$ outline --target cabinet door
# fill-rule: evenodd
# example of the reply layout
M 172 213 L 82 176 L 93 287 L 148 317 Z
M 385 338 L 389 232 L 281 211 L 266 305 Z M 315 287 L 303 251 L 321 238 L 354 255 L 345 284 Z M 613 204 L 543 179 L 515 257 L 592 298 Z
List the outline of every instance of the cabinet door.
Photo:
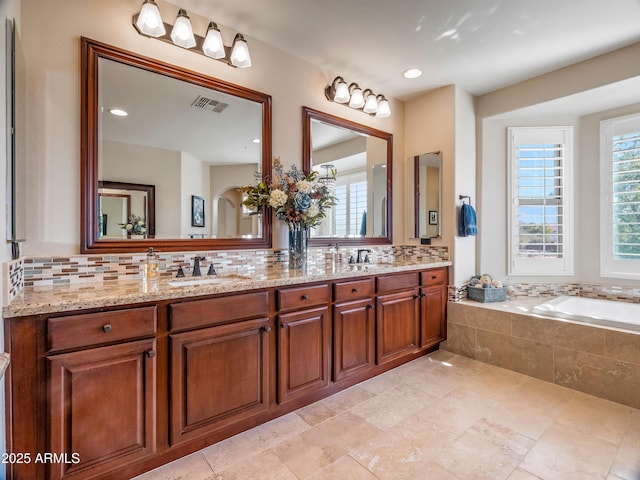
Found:
M 271 329 L 267 318 L 263 318 L 170 335 L 171 361 L 171 399 L 170 408 L 172 445 L 210 432 L 265 411 L 269 408 L 269 350 L 268 333 Z
M 155 452 L 156 434 L 156 357 L 155 340 L 151 339 L 92 349 L 47 357 L 48 369 L 49 409 L 49 453 L 64 455 L 62 463 L 50 463 L 49 479 L 73 478 L 87 478 L 99 472 L 103 472 L 140 459 Z
M 431 287 L 422 289 L 421 310 L 421 348 L 428 348 L 446 339 L 446 309 L 447 295 L 446 288 L 440 287 Z
M 378 296 L 376 306 L 377 364 L 383 364 L 403 356 L 418 351 L 419 333 L 420 296 L 417 288 L 402 292 Z
M 342 380 L 369 368 L 375 364 L 375 327 L 374 306 L 371 298 L 334 305 L 333 320 L 334 324 L 333 333 L 334 343 L 333 356 L 333 373 L 335 381 Z
M 329 385 L 329 367 L 331 347 L 330 329 L 328 307 L 322 307 L 278 315 L 279 332 L 278 349 L 278 403 L 283 403 L 306 395 Z

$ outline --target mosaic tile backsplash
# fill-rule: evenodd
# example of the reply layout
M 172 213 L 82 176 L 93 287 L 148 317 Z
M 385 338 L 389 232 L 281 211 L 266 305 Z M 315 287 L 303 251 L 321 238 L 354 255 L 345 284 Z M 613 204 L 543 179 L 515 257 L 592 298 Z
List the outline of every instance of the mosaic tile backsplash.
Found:
M 8 302 L 25 287 L 75 283 L 108 282 L 141 278 L 141 266 L 145 263 L 146 253 L 135 254 L 79 255 L 60 257 L 27 257 L 5 264 L 6 303 Z M 288 268 L 288 250 L 233 250 L 226 251 L 192 252 L 178 252 L 158 253 L 160 275 L 167 278 L 174 277 L 181 266 L 188 276 L 196 257 L 205 257 L 201 264 L 201 271 L 206 272 L 212 263 L 217 271 L 227 273 L 247 273 L 272 268 Z M 439 246 L 369 246 L 371 262 L 392 262 L 396 259 L 407 261 L 449 261 L 448 248 Z M 309 264 L 317 264 L 337 259 L 346 263 L 351 255 L 356 256 L 357 247 L 344 247 L 337 249 L 333 248 L 309 248 L 308 259 Z

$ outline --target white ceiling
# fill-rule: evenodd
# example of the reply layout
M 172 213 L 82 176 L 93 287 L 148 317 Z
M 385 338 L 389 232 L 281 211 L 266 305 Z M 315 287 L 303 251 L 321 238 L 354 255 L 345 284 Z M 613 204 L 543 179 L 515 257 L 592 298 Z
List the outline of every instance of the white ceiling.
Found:
M 340 74 L 349 82 L 355 81 L 379 93 L 405 100 L 427 90 L 455 83 L 472 94 L 479 95 L 559 68 L 640 41 L 640 0 L 289 0 L 171 0 L 174 4 L 320 66 L 330 75 Z M 419 79 L 407 80 L 400 74 L 409 67 L 419 67 L 425 72 Z

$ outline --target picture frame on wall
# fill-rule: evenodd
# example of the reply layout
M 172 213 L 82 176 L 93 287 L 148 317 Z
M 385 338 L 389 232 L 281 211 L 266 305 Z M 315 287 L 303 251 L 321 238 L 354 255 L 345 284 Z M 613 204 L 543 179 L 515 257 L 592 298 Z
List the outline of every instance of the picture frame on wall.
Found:
M 429 224 L 432 225 L 437 225 L 438 223 L 438 212 L 436 211 L 429 211 Z
M 205 200 L 202 196 L 191 195 L 192 201 L 192 227 L 205 227 Z

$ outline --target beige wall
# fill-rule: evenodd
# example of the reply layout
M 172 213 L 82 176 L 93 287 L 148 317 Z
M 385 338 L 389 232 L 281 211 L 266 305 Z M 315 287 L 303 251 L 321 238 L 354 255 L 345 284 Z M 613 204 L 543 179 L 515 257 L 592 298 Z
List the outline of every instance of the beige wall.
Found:
M 413 158 L 417 155 L 438 151 L 442 151 L 442 177 L 441 238 L 432 239 L 432 245 L 444 245 L 450 248 L 450 257 L 453 262 L 451 284 L 463 284 L 475 273 L 476 255 L 476 237 L 457 238 L 458 194 L 475 196 L 475 120 L 473 98 L 470 94 L 454 86 L 448 86 L 430 92 L 407 103 L 405 109 L 405 180 L 407 186 L 413 185 Z M 404 202 L 408 220 L 405 225 L 405 239 L 408 244 L 416 244 L 420 241 L 414 238 L 413 216 L 414 212 L 413 187 L 405 188 Z
M 28 212 L 35 221 L 29 223 L 23 253 L 29 255 L 71 254 L 79 252 L 80 178 L 80 37 L 84 36 L 270 94 L 273 102 L 273 154 L 280 157 L 285 165 L 294 163 L 301 167 L 302 147 L 302 106 L 307 106 L 394 134 L 394 201 L 403 206 L 404 163 L 403 158 L 403 103 L 391 99 L 392 117 L 378 119 L 327 101 L 324 96 L 324 88 L 339 72 L 327 72 L 318 67 L 259 42 L 251 37 L 251 32 L 243 32 L 249 42 L 254 66 L 249 69 L 234 69 L 214 60 L 138 34 L 132 25 L 131 17 L 140 9 L 140 0 L 62 0 L 54 2 L 46 0 L 31 0 L 22 4 L 22 39 L 26 62 L 27 149 L 25 156 L 30 174 L 27 180 Z M 394 242 L 402 242 L 405 222 L 403 215 L 394 215 Z M 191 15 L 195 31 L 205 31 L 209 19 Z M 274 227 L 274 247 L 285 246 L 283 228 Z M 159 0 L 160 9 L 168 16 L 178 9 L 174 6 Z M 223 37 L 228 45 L 235 32 L 222 26 Z M 351 79 L 363 83 L 367 79 Z M 377 85 L 367 85 L 375 90 Z
M 599 122 L 603 119 L 640 111 L 640 105 L 630 105 L 604 110 L 602 106 L 605 99 L 595 89 L 603 86 L 623 88 L 623 82 L 640 76 L 640 43 L 580 63 L 476 98 L 476 113 L 478 169 L 477 182 L 479 194 L 479 227 L 478 270 L 509 281 L 522 281 L 551 282 L 572 280 L 632 285 L 633 281 L 600 277 L 599 270 L 600 246 L 599 179 Z M 575 268 L 574 275 L 569 277 L 507 277 L 507 126 L 536 126 L 541 125 L 574 126 L 574 234 Z M 620 98 L 620 91 L 608 90 L 608 96 Z

